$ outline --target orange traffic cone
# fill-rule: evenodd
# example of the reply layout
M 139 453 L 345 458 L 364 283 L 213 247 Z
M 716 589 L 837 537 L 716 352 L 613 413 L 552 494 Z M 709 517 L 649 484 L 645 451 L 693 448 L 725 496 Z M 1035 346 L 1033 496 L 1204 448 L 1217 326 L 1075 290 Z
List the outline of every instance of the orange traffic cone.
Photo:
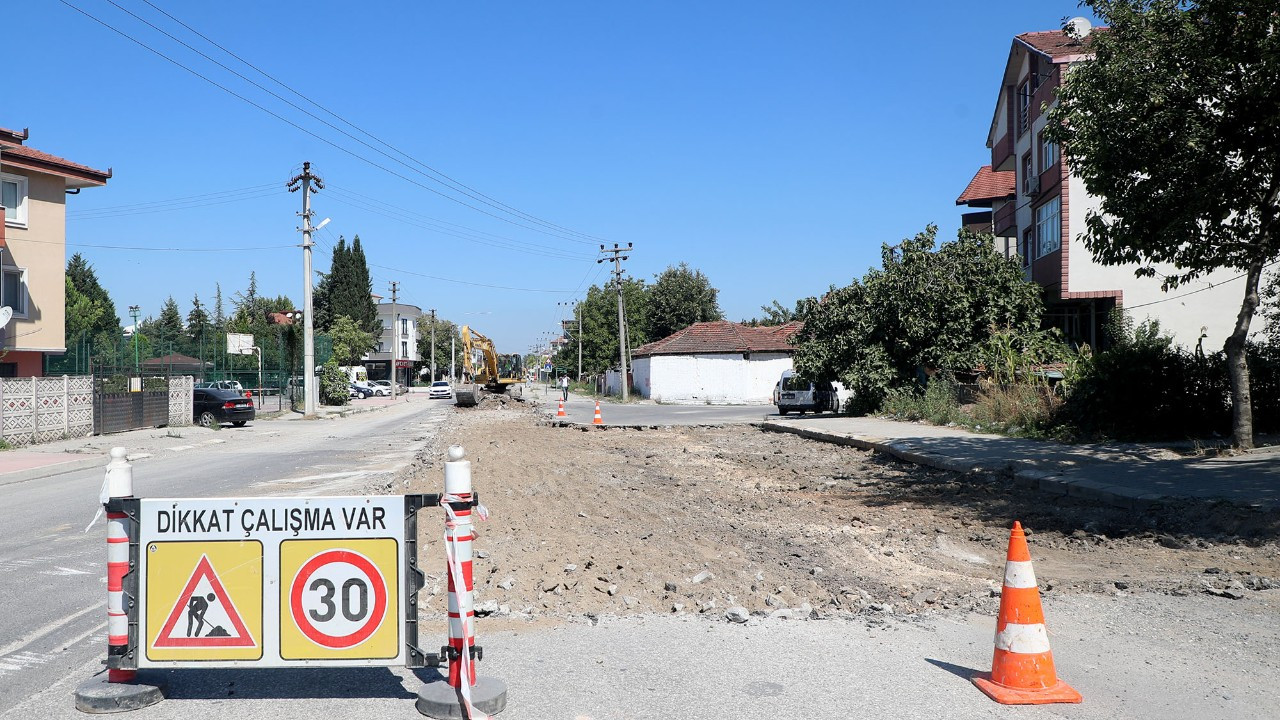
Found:
M 1000 704 L 1026 704 L 1081 703 L 1082 695 L 1057 678 L 1046 630 L 1039 593 L 1024 532 L 1019 522 L 1015 521 L 1010 537 L 997 626 L 992 672 L 973 678 L 974 685 Z
M 592 423 L 594 425 L 604 425 L 603 420 L 601 414 L 599 401 L 597 400 L 595 404 L 595 412 L 594 417 Z
M 563 400 L 558 400 L 558 409 L 555 417 L 567 417 L 567 415 L 564 408 L 564 404 Z

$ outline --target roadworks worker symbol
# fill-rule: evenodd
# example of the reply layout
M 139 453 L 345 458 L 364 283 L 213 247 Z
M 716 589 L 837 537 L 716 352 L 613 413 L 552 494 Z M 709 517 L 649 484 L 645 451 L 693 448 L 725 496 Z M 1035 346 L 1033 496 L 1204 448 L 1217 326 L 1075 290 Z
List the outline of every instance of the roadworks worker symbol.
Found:
M 154 660 L 210 660 L 257 659 L 261 657 L 262 592 L 261 587 L 261 544 L 256 542 L 210 543 L 154 543 L 149 547 L 148 580 L 148 658 Z

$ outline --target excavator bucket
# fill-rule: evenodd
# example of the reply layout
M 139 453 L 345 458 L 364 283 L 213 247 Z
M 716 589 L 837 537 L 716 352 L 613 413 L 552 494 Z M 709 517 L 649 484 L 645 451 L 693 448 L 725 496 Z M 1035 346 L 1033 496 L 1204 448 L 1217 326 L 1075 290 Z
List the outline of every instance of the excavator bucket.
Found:
M 457 386 L 455 390 L 455 405 L 459 407 L 473 407 L 479 404 L 481 397 L 481 390 L 480 386 L 473 384 L 463 384 Z

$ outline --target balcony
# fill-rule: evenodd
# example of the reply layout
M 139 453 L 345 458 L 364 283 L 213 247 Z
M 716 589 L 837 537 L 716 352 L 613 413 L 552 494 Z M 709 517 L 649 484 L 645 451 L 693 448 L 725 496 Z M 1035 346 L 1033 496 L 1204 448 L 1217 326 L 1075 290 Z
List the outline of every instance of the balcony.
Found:
M 1016 237 L 1016 202 L 1007 202 L 1000 208 L 994 211 L 993 215 L 992 226 L 994 235 L 998 237 Z
M 992 171 L 1011 171 L 1015 169 L 1015 138 L 1012 133 L 1006 133 L 995 142 L 992 147 Z

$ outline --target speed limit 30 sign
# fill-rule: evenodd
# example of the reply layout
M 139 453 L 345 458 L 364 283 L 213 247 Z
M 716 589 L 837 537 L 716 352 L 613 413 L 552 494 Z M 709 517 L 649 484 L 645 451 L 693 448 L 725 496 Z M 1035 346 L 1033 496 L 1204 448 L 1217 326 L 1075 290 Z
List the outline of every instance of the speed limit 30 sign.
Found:
M 288 660 L 395 657 L 399 652 L 397 544 L 394 539 L 356 540 L 284 541 L 280 548 L 281 611 L 280 646 L 281 657 Z
M 139 667 L 233 667 L 237 666 L 396 665 L 423 660 L 416 648 L 416 623 L 411 627 L 405 617 L 421 585 L 421 574 L 408 568 L 410 553 L 416 561 L 415 513 L 423 504 L 418 496 L 359 496 L 353 497 L 154 499 L 139 500 L 142 584 L 138 630 L 143 651 L 138 661 Z

